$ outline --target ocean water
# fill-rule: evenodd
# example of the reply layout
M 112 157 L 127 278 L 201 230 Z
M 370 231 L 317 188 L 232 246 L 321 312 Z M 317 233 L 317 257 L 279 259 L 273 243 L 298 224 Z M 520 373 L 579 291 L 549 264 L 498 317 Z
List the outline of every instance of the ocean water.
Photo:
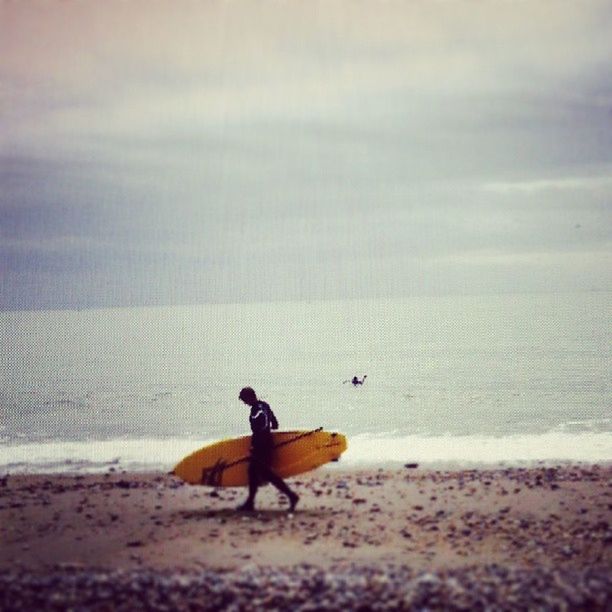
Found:
M 72 311 L 0 312 L 0 472 L 95 471 L 109 468 L 169 470 L 183 455 L 213 440 L 248 434 L 248 408 L 237 399 L 241 386 L 250 385 L 272 406 L 283 429 L 313 429 L 320 426 L 347 434 L 350 446 L 340 465 L 380 465 L 395 462 L 473 464 L 551 461 L 612 461 L 611 358 L 612 302 L 610 293 L 592 293 L 427 297 L 397 299 L 186 306 Z M 365 384 L 356 388 L 345 380 L 366 374 Z

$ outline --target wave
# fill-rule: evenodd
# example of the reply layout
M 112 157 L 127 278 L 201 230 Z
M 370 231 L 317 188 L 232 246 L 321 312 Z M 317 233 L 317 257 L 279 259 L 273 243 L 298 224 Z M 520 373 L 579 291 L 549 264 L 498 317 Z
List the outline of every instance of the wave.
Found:
M 113 439 L 115 440 L 71 442 L 50 442 L 0 446 L 0 471 L 13 473 L 96 472 L 106 471 L 110 468 L 140 471 L 169 471 L 184 456 L 214 440 L 168 439 Z
M 469 466 L 498 464 L 513 465 L 543 462 L 580 462 L 591 463 L 612 461 L 612 434 L 590 432 L 571 434 L 563 432 L 551 432 L 542 434 L 498 436 L 406 436 L 375 434 L 362 434 L 349 437 L 347 450 L 337 465 L 341 467 L 370 467 L 411 462 L 427 465 L 447 464 Z M 215 440 L 181 439 L 121 439 L 101 441 L 35 443 L 0 446 L 0 473 L 102 472 L 110 469 L 136 471 L 170 471 L 182 457 Z
M 359 435 L 351 438 L 345 458 L 347 463 L 360 464 L 372 464 L 405 462 L 409 461 L 428 464 L 447 463 L 476 464 L 531 463 L 542 461 L 606 462 L 612 460 L 612 434 L 601 432 L 589 432 L 572 434 L 563 432 L 548 432 L 540 434 L 521 434 L 502 436 L 487 436 L 483 435 L 463 436 L 446 435 L 442 436 L 383 436 Z

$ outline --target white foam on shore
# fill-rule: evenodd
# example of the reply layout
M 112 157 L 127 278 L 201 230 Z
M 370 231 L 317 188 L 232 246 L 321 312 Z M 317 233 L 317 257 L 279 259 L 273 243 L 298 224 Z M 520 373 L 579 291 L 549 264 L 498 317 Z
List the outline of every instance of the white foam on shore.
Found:
M 343 459 L 349 464 L 375 464 L 401 462 L 434 463 L 457 463 L 486 464 L 563 461 L 578 462 L 606 462 L 612 460 L 612 433 L 590 433 L 571 434 L 560 432 L 528 435 L 514 435 L 502 437 L 490 436 L 444 436 L 430 437 L 412 436 L 398 437 L 358 435 L 352 438 L 347 451 Z
M 0 447 L 0 472 L 20 473 L 89 472 L 105 471 L 110 468 L 141 471 L 157 470 L 168 471 L 183 457 L 214 440 L 169 439 L 116 439 L 118 440 L 75 442 L 58 442 L 4 446 Z
M 368 435 L 364 434 L 348 438 L 348 449 L 337 465 L 341 467 L 371 467 L 399 463 L 474 465 L 502 464 L 506 465 L 545 462 L 577 462 L 592 463 L 612 461 L 612 433 L 591 433 L 569 434 L 558 431 L 537 435 L 519 435 L 502 437 L 482 436 L 440 436 L 436 437 Z M 172 439 L 122 439 L 106 441 L 74 442 L 61 442 L 0 446 L 0 473 L 102 472 L 111 468 L 138 471 L 169 471 L 183 457 L 214 440 Z

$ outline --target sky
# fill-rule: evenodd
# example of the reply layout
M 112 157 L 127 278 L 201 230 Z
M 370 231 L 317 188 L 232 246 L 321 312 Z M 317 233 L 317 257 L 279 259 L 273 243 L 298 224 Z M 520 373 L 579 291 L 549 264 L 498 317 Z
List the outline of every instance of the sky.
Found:
M 0 309 L 7 310 L 495 293 L 612 290 L 612 5 L 605 0 L 562 1 L 282 1 L 55 0 L 0 0 Z

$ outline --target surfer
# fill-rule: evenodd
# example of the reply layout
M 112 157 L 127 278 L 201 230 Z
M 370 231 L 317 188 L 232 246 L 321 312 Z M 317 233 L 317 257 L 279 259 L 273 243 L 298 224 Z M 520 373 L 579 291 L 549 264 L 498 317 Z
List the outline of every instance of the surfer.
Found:
M 289 498 L 290 511 L 294 511 L 299 498 L 278 475 L 273 472 L 270 466 L 274 449 L 273 441 L 271 433 L 271 429 L 278 429 L 278 422 L 269 405 L 258 399 L 254 390 L 248 386 L 240 390 L 239 399 L 250 407 L 250 425 L 252 433 L 251 442 L 251 453 L 248 471 L 249 479 L 249 492 L 247 500 L 237 509 L 241 511 L 253 511 L 256 493 L 260 485 L 269 482 Z
M 365 380 L 368 377 L 365 374 L 361 380 L 356 376 L 353 377 L 350 381 L 348 380 L 343 381 L 343 385 L 344 384 L 348 382 L 351 382 L 354 386 L 363 385 Z

